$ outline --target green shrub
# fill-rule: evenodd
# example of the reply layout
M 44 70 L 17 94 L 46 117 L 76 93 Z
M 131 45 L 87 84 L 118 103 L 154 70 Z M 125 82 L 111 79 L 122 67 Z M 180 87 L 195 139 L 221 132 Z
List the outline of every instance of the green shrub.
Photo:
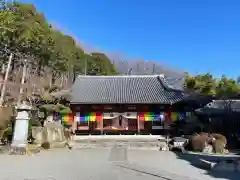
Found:
M 69 107 L 65 107 L 61 109 L 60 112 L 62 114 L 68 114 L 72 112 L 70 108 Z
M 8 123 L 8 127 L 4 130 L 1 130 L 1 137 L 0 137 L 2 141 L 6 141 L 7 140 L 9 142 L 11 142 L 13 137 L 14 131 L 13 127 L 11 126 L 13 125 L 11 122 L 9 125 Z M 32 119 L 29 120 L 28 133 L 28 139 L 31 138 L 32 138 L 32 127 L 35 126 L 41 126 L 41 123 L 39 121 Z
M 39 107 L 41 111 L 45 111 L 49 113 L 58 112 L 60 111 L 59 107 L 57 105 L 53 104 L 45 104 L 43 105 L 42 105 Z
M 6 136 L 13 136 L 13 128 L 12 127 L 8 127 L 7 131 L 5 132 L 6 134 Z
M 13 135 L 13 131 L 12 127 L 8 127 L 7 129 L 3 130 L 2 131 L 2 135 L 1 139 L 2 143 L 8 143 L 12 141 Z
M 41 122 L 39 120 L 35 119 L 30 119 L 29 122 L 29 127 L 36 126 L 41 126 Z
M 33 141 L 32 132 L 32 127 L 37 126 L 41 126 L 41 122 L 39 120 L 35 119 L 31 119 L 29 120 L 28 133 L 28 141 L 29 139 L 31 143 Z

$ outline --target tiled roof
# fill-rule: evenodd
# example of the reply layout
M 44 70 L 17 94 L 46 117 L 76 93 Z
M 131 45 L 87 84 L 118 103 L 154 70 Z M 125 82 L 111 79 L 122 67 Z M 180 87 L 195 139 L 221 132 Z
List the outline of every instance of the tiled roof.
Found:
M 214 100 L 214 101 L 210 103 L 207 105 L 206 106 L 206 107 L 211 108 L 215 108 L 219 109 L 228 110 L 239 111 L 240 113 L 240 100 Z
M 213 100 L 212 102 L 208 103 L 205 107 L 197 109 L 196 112 L 200 113 L 217 114 L 229 112 L 240 112 L 240 100 Z
M 165 76 L 164 78 L 166 82 L 168 85 L 169 86 L 173 88 L 178 90 L 182 90 L 183 92 L 184 88 L 184 84 L 185 78 L 183 77 L 178 77 L 180 78 L 176 77 L 170 76 Z
M 176 102 L 182 100 L 183 96 L 182 91 L 176 90 L 173 89 L 166 84 L 163 77 L 155 75 L 149 75 L 145 76 L 78 76 L 72 88 L 72 104 L 171 104 Z

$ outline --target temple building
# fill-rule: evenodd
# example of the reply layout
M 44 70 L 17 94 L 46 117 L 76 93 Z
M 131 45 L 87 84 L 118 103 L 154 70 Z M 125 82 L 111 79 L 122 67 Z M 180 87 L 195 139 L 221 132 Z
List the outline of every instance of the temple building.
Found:
M 78 76 L 71 90 L 71 108 L 73 112 L 68 118 L 77 122 L 77 132 L 91 134 L 134 134 L 138 133 L 149 134 L 157 134 L 162 130 L 166 129 L 172 121 L 180 120 L 184 118 L 185 114 L 179 106 L 175 106 L 173 105 L 180 101 L 185 97 L 183 91 L 172 87 L 168 84 L 163 75 L 144 75 L 140 76 Z

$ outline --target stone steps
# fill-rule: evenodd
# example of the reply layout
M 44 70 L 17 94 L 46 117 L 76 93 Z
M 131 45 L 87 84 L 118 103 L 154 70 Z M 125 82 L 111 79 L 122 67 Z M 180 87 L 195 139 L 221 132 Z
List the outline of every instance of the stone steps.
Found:
M 107 148 L 109 149 L 115 146 L 119 147 L 123 147 L 131 149 L 150 149 L 159 150 L 160 147 L 165 145 L 165 142 L 161 141 L 160 143 L 159 138 L 164 139 L 163 137 L 152 135 L 117 135 L 119 136 L 113 135 L 108 135 L 96 136 L 90 135 L 92 136 L 77 136 L 73 137 L 75 143 L 77 148 Z
M 79 141 L 75 142 L 75 146 L 78 148 L 106 148 L 119 147 L 123 147 L 131 149 L 151 149 L 159 150 L 160 146 L 163 146 L 163 143 L 158 141 L 90 141 L 85 140 L 83 141 Z

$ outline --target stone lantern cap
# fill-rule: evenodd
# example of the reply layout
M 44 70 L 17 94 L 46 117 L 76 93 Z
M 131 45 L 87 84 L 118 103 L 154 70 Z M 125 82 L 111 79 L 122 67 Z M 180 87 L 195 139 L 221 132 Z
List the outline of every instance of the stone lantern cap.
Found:
M 18 110 L 22 111 L 25 110 L 29 111 L 32 110 L 32 106 L 28 105 L 25 101 L 23 103 L 16 106 L 15 109 Z

